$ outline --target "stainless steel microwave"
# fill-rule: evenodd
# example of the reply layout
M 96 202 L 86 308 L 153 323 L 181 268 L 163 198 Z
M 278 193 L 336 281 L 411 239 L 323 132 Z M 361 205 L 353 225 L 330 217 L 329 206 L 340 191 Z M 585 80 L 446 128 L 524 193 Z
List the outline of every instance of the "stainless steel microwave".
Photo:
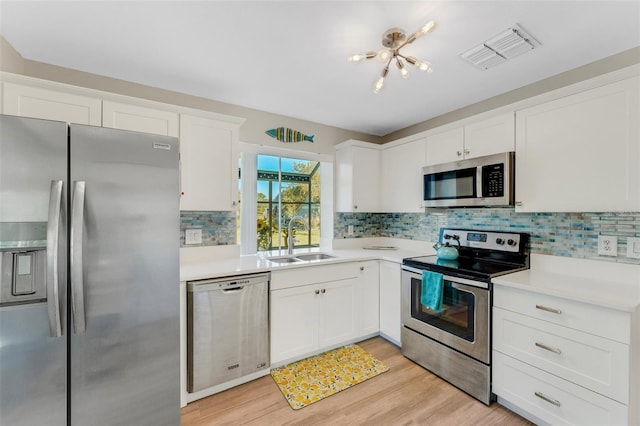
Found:
M 508 152 L 481 157 L 423 167 L 423 207 L 458 207 L 509 206 L 514 205 L 514 188 L 515 152 Z

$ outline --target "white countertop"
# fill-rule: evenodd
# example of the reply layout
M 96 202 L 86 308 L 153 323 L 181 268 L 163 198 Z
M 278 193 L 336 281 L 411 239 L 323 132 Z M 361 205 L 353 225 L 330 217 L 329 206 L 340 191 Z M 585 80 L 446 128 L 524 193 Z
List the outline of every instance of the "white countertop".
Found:
M 567 258 L 533 254 L 531 258 L 531 269 L 501 276 L 492 280 L 494 284 L 501 285 L 573 300 L 613 309 L 632 312 L 640 308 L 640 266 L 593 260 Z
M 346 241 L 337 240 L 332 249 L 300 249 L 294 250 L 293 254 L 312 253 L 319 252 L 331 254 L 335 258 L 316 261 L 306 261 L 291 263 L 277 263 L 269 261 L 268 257 L 286 255 L 286 251 L 255 254 L 256 255 L 240 255 L 235 246 L 212 248 L 193 248 L 181 249 L 180 276 L 180 281 L 187 281 L 235 275 L 323 265 L 334 263 L 373 260 L 385 260 L 401 264 L 402 258 L 435 254 L 432 248 L 433 243 L 418 241 L 383 238 L 366 238 L 364 239 L 350 239 Z M 395 249 L 369 250 L 363 247 L 395 247 Z

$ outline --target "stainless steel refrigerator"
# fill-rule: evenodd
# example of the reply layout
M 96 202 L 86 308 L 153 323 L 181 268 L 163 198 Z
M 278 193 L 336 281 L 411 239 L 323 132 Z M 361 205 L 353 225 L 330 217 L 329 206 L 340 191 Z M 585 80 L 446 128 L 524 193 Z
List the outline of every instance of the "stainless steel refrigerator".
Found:
M 176 138 L 11 116 L 0 116 L 0 425 L 180 425 L 179 330 L 179 203 L 178 144 Z

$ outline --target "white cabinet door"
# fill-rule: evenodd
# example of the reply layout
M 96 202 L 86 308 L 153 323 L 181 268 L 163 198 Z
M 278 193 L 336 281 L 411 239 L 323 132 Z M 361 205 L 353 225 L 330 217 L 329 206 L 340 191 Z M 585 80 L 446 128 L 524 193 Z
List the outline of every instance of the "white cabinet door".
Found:
M 464 126 L 426 137 L 426 165 L 433 165 L 506 152 L 515 151 L 515 129 L 514 112 L 504 114 L 468 124 Z
M 640 147 L 639 104 L 640 78 L 636 77 L 559 99 L 517 112 L 516 119 L 516 212 L 579 212 L 640 211 Z
M 464 129 L 461 127 L 455 129 L 433 135 L 426 138 L 425 165 L 433 165 L 455 161 L 463 159 L 464 143 Z
M 464 158 L 473 158 L 505 152 L 515 151 L 515 120 L 514 113 L 510 112 L 502 115 L 467 125 L 464 129 Z
M 425 212 L 422 206 L 423 178 L 422 168 L 425 164 L 426 139 L 422 138 L 404 144 L 381 150 L 381 204 L 383 212 Z
M 102 122 L 102 103 L 100 99 L 53 90 L 10 83 L 3 83 L 3 114 L 60 121 L 77 124 L 101 126 Z
M 356 337 L 356 330 L 357 326 L 356 315 L 356 290 L 359 278 L 344 280 L 320 284 L 316 286 L 320 291 L 318 340 L 320 348 L 336 345 Z
M 135 131 L 160 135 L 178 137 L 178 114 L 173 112 L 155 109 L 141 106 L 109 101 L 103 101 L 103 127 Z
M 369 147 L 347 144 L 336 149 L 336 181 L 335 185 L 336 199 L 336 212 L 378 212 L 380 208 L 380 150 L 376 147 Z
M 379 275 L 380 287 L 379 307 L 380 323 L 380 333 L 389 338 L 399 346 L 401 343 L 401 271 L 400 264 L 386 261 L 380 261 L 380 271 Z
M 235 209 L 238 187 L 238 157 L 237 153 L 238 133 L 238 125 L 200 117 L 190 116 L 182 114 L 180 119 L 181 193 L 180 210 L 210 211 L 230 211 Z
M 358 282 L 357 314 L 358 324 L 358 337 L 379 333 L 379 266 L 378 261 L 369 261 L 360 263 L 360 276 Z
M 271 363 L 273 364 L 312 352 L 318 348 L 318 321 L 320 297 L 315 292 L 321 288 L 317 286 L 304 286 L 272 291 L 270 295 L 271 300 L 270 319 L 271 347 Z

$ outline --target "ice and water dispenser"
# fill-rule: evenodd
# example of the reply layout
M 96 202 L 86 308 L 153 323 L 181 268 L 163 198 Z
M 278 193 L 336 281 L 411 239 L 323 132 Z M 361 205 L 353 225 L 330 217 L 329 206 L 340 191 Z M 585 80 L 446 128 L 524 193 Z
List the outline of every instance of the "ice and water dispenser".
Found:
M 46 300 L 46 281 L 45 277 L 46 269 L 46 223 L 0 223 L 0 230 L 2 237 L 2 246 L 0 246 L 0 306 L 7 306 L 18 304 L 42 302 Z

